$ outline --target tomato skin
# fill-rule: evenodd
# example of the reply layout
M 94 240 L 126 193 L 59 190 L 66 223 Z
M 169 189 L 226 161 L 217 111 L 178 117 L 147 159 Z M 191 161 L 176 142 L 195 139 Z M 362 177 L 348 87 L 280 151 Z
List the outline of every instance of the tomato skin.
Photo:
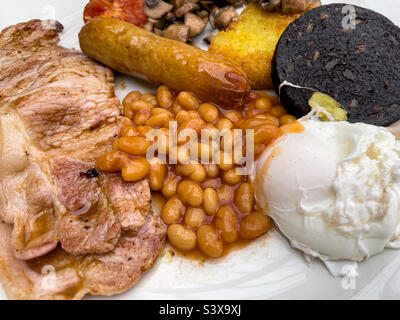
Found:
M 137 26 L 142 26 L 148 21 L 147 17 L 142 8 L 144 0 L 91 0 L 86 6 L 84 10 L 83 18 L 85 23 L 96 17 L 111 17 L 119 19 L 133 24 Z

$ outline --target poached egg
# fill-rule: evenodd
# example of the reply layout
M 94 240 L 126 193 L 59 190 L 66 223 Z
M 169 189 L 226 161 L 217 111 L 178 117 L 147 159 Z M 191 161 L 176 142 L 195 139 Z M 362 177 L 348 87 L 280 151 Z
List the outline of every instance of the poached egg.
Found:
M 400 199 L 400 149 L 394 136 L 387 129 L 361 123 L 354 124 L 346 122 L 322 122 L 311 119 L 304 118 L 298 121 L 304 128 L 299 132 L 287 133 L 280 138 L 264 152 L 256 162 L 251 178 L 257 203 L 275 222 L 281 231 L 289 240 L 292 246 L 324 261 L 333 260 L 344 260 L 361 261 L 384 250 L 385 247 L 399 247 Z

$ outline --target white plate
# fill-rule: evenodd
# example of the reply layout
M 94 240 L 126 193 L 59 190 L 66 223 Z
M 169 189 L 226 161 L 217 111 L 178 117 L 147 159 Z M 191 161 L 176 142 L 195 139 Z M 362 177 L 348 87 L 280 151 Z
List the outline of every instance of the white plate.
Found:
M 124 294 L 112 297 L 116 299 L 279 299 L 347 299 L 351 298 L 384 299 L 400 299 L 400 251 L 389 250 L 362 263 L 359 268 L 360 277 L 353 279 L 333 278 L 319 261 L 314 261 L 309 266 L 301 254 L 289 247 L 286 240 L 282 238 L 278 232 L 272 231 L 246 248 L 232 253 L 226 257 L 202 264 L 177 257 L 169 258 L 165 256 L 160 258 L 152 270 L 145 274 L 138 283 Z M 0 15 L 0 28 L 35 18 L 40 19 L 58 19 L 66 28 L 62 34 L 62 45 L 71 48 L 79 48 L 77 35 L 83 23 L 82 18 L 83 8 L 89 0 L 1 0 L 2 8 Z M 347 2 L 379 11 L 400 26 L 400 3 L 396 0 L 357 0 Z M 156 90 L 150 84 L 130 78 L 117 76 L 116 81 L 116 92 L 119 98 L 123 98 L 126 93 L 132 90 L 151 91 Z M 0 289 L 0 299 L 6 299 L 5 293 Z M 121 84 L 123 79 L 127 87 L 122 91 Z M 324 4 L 343 1 L 323 1 Z

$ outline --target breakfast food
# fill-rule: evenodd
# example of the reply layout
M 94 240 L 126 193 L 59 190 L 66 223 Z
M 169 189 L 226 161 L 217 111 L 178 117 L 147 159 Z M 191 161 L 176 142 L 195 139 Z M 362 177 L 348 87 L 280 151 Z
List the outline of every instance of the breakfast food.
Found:
M 271 12 L 263 10 L 256 4 L 251 4 L 244 9 L 237 22 L 232 23 L 226 31 L 222 31 L 215 36 L 210 44 L 209 51 L 223 56 L 242 67 L 248 76 L 252 89 L 263 89 L 272 88 L 271 69 L 271 61 L 279 38 L 288 25 L 297 18 L 299 17 L 300 13 L 290 14 L 284 14 L 279 11 L 275 11 Z
M 82 28 L 79 37 L 81 48 L 88 56 L 114 69 L 123 73 L 143 78 L 157 84 L 167 84 L 172 90 L 193 92 L 201 99 L 209 99 L 221 106 L 233 108 L 244 103 L 249 93 L 249 83 L 246 75 L 240 68 L 213 54 L 190 46 L 180 42 L 160 37 L 133 25 L 116 19 L 108 18 L 97 18 L 92 20 Z
M 242 110 L 226 111 L 210 103 L 201 101 L 189 92 L 174 93 L 165 86 L 160 86 L 155 94 L 142 94 L 137 91 L 130 92 L 124 99 L 124 113 L 130 120 L 126 119 L 119 138 L 114 144 L 114 149 L 98 158 L 96 168 L 103 172 L 121 172 L 123 180 L 134 181 L 149 176 L 151 190 L 161 192 L 165 200 L 161 210 L 161 217 L 168 226 L 168 240 L 176 248 L 185 254 L 198 248 L 205 257 L 216 258 L 222 256 L 228 247 L 237 241 L 254 239 L 268 231 L 270 226 L 269 218 L 258 211 L 254 204 L 253 190 L 246 175 L 238 174 L 236 170 L 249 163 L 241 163 L 246 141 L 242 141 L 242 136 L 237 137 L 237 131 L 245 133 L 247 129 L 254 129 L 254 151 L 256 158 L 271 143 L 277 139 L 289 124 L 296 120 L 293 116 L 288 115 L 277 99 L 264 94 L 251 93 L 251 100 Z M 161 144 L 165 149 L 158 149 L 158 154 L 165 154 L 166 159 L 165 164 L 148 158 L 148 151 L 156 141 L 149 142 L 149 133 L 153 129 L 159 129 L 165 138 Z M 185 129 L 193 129 L 199 141 L 191 143 L 178 135 Z M 177 146 L 172 145 L 169 138 L 174 134 L 170 130 L 174 120 L 177 125 Z M 239 144 L 240 158 L 236 157 L 236 149 L 231 147 Z
M 114 136 L 118 134 L 122 120 L 120 116 L 121 106 L 113 91 L 113 74 L 110 70 L 95 63 L 79 52 L 57 46 L 62 25 L 55 21 L 34 20 L 6 28 L 0 35 L 0 56 L 2 67 L 0 71 L 0 185 L 1 204 L 0 209 L 1 228 L 0 259 L 0 279 L 9 297 L 18 299 L 81 298 L 88 293 L 108 295 L 119 293 L 131 287 L 145 270 L 149 269 L 157 258 L 165 239 L 166 227 L 160 218 L 150 213 L 150 188 L 147 179 L 131 183 L 123 181 L 119 175 L 101 173 L 94 168 L 97 157 L 112 148 Z
M 160 0 L 145 0 L 144 5 L 144 9 L 150 21 L 144 27 L 146 30 L 151 31 L 158 35 L 184 42 L 190 42 L 204 31 L 209 21 L 212 28 L 222 28 L 226 27 L 239 16 L 234 9 L 240 7 L 246 2 L 242 0 L 224 1 L 203 1 L 181 0 L 162 1 Z
M 354 124 L 346 122 L 322 122 L 305 118 L 298 122 L 303 128 L 297 132 L 284 135 L 270 148 L 266 150 L 258 160 L 252 179 L 252 183 L 257 201 L 267 214 L 272 217 L 282 232 L 288 237 L 292 246 L 310 255 L 326 260 L 347 260 L 362 261 L 382 251 L 386 247 L 399 247 L 400 199 L 400 153 L 394 136 L 383 128 L 360 123 Z
M 309 11 L 294 22 L 286 29 L 278 43 L 273 61 L 273 80 L 275 89 L 284 105 L 288 111 L 298 117 L 307 114 L 310 110 L 307 102 L 315 91 L 319 91 L 328 95 L 339 102 L 348 113 L 348 121 L 353 122 L 361 122 L 383 126 L 387 126 L 400 119 L 400 81 L 398 76 L 400 72 L 400 29 L 385 17 L 370 10 L 354 6 L 356 17 L 353 28 L 351 23 L 342 12 L 344 4 L 332 4 L 319 7 Z
M 143 9 L 143 4 L 144 0 L 90 0 L 90 2 L 86 5 L 84 9 L 83 18 L 85 23 L 99 16 L 104 17 L 111 17 L 119 19 L 133 24 L 138 26 L 142 26 L 149 22 Z

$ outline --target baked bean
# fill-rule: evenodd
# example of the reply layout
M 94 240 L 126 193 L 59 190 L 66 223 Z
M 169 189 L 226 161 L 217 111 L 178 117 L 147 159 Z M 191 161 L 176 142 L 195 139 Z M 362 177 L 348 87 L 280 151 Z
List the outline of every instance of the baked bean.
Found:
M 304 127 L 301 123 L 297 121 L 294 121 L 287 124 L 283 125 L 279 128 L 282 133 L 299 133 L 304 131 Z
M 134 112 L 132 110 L 130 105 L 126 105 L 125 107 L 124 105 L 123 111 L 123 115 L 129 119 L 133 119 L 134 115 Z
M 188 92 L 183 91 L 178 94 L 177 99 L 182 107 L 186 109 L 190 109 L 193 110 L 198 108 L 200 103 L 199 104 L 199 100 L 192 94 Z
M 183 108 L 179 103 L 178 99 L 175 99 L 175 100 L 172 105 L 171 109 L 176 115 L 179 111 L 183 110 Z
M 206 216 L 203 209 L 199 208 L 197 208 L 189 207 L 186 211 L 184 221 L 185 225 L 186 225 L 192 228 L 197 228 L 201 226 L 201 225 L 204 221 Z
M 218 229 L 222 231 L 221 235 L 224 240 L 231 243 L 236 241 L 237 237 L 237 219 L 236 215 L 232 209 L 227 206 L 223 206 L 218 210 L 215 223 L 217 228 Z
M 216 190 L 213 188 L 206 188 L 204 191 L 204 201 L 203 206 L 205 211 L 207 215 L 215 215 L 217 212 L 219 203 L 218 200 L 218 196 Z
M 216 124 L 216 127 L 221 133 L 224 129 L 229 130 L 233 128 L 233 124 L 229 119 L 225 118 L 222 118 L 218 120 Z
M 150 188 L 154 191 L 160 190 L 162 188 L 167 171 L 166 166 L 159 158 L 154 158 L 149 161 L 150 166 L 149 177 Z
M 161 217 L 164 222 L 169 225 L 174 223 L 178 221 L 181 217 L 183 214 L 185 210 L 185 208 L 182 202 L 179 198 L 179 197 L 175 195 L 168 199 L 161 211 Z
M 233 130 L 226 131 L 222 136 L 220 145 L 222 150 L 226 152 L 231 153 L 235 151 L 236 150 L 240 150 L 240 145 L 242 141 L 242 136 L 239 128 L 236 130 L 240 132 L 236 132 Z
M 188 204 L 191 206 L 196 207 L 200 206 L 203 202 L 203 191 L 201 187 L 196 183 L 192 181 L 188 180 L 183 180 L 178 183 L 177 192 L 180 198 L 183 202 Z
M 130 182 L 133 182 L 141 180 L 145 178 L 149 172 L 150 168 L 149 164 L 145 158 L 139 158 L 135 159 L 130 159 L 128 163 L 127 162 L 123 168 L 122 166 L 121 172 L 123 180 Z
M 166 114 L 171 118 L 175 117 L 174 116 L 174 114 L 168 110 L 163 108 L 155 107 L 153 109 L 152 107 L 150 114 L 153 115 L 161 113 L 165 113 Z
M 202 164 L 198 163 L 190 163 L 186 164 L 180 164 L 176 165 L 176 172 L 181 175 L 188 177 L 192 180 L 199 183 L 204 181 L 206 177 L 205 169 L 204 168 Z
M 142 125 L 149 119 L 151 114 L 151 110 L 154 106 L 148 102 L 140 100 L 137 101 L 134 101 L 130 106 L 130 108 L 133 114 L 133 119 L 132 117 L 133 122 L 137 125 Z
M 233 202 L 234 200 L 234 187 L 228 184 L 224 184 L 219 188 L 218 193 L 219 204 L 228 204 Z
M 169 198 L 176 194 L 177 186 L 179 181 L 179 177 L 178 177 L 174 175 L 167 177 L 162 187 L 161 191 L 163 195 L 167 198 Z
M 150 93 L 147 93 L 143 94 L 140 98 L 140 100 L 145 101 L 152 104 L 153 106 L 157 106 L 158 105 L 158 101 L 156 95 Z
M 218 166 L 221 170 L 226 171 L 230 170 L 234 165 L 233 162 L 233 155 L 229 153 L 223 151 L 219 151 L 216 156 L 219 163 L 218 162 Z
M 188 110 L 187 112 L 191 120 L 192 119 L 196 119 L 201 118 L 199 113 L 195 110 Z
M 201 130 L 205 124 L 203 120 L 199 118 L 195 118 L 197 119 L 190 119 L 185 121 L 179 126 L 177 134 L 178 136 L 178 143 L 184 143 L 188 141 L 186 138 L 181 137 L 181 132 L 186 129 L 190 129 L 196 131 L 196 132 L 198 136 L 201 134 Z
M 168 87 L 162 85 L 162 86 L 159 87 L 157 91 L 157 98 L 159 105 L 163 108 L 168 108 L 172 105 L 173 101 L 173 97 L 171 92 Z
M 281 116 L 279 120 L 281 125 L 283 125 L 296 121 L 296 117 L 293 116 L 288 114 L 284 114 L 286 115 Z
M 242 179 L 242 176 L 237 174 L 236 172 L 236 168 L 232 168 L 232 169 L 223 172 L 222 175 L 224 181 L 229 184 L 235 184 L 239 183 Z
M 183 226 L 179 224 L 173 224 L 168 227 L 167 235 L 169 240 L 174 246 L 180 250 L 185 251 L 191 250 L 195 248 L 196 246 L 196 235 L 192 230 L 188 229 Z
M 193 160 L 200 160 L 203 162 L 207 162 L 212 159 L 214 150 L 208 144 L 200 142 L 196 142 L 190 145 L 190 155 Z
M 247 129 L 253 129 L 256 127 L 264 125 L 269 125 L 274 124 L 274 121 L 269 118 L 273 117 L 271 116 L 266 115 L 264 119 L 256 118 L 245 119 L 240 121 L 239 121 L 237 125 L 242 129 L 244 130 Z M 279 119 L 276 118 L 277 121 L 279 126 Z
M 138 133 L 138 135 L 142 137 L 146 137 L 148 133 L 152 130 L 153 130 L 153 128 L 149 126 L 137 126 L 136 129 Z
M 284 107 L 280 106 L 276 106 L 274 107 L 268 112 L 272 115 L 278 118 L 282 116 L 287 113 L 286 109 Z
M 244 217 L 240 224 L 239 233 L 242 239 L 253 239 L 265 233 L 269 230 L 270 226 L 270 217 L 267 216 L 259 212 L 255 211 Z
M 258 99 L 257 99 L 255 103 L 255 108 L 262 110 L 266 112 L 270 111 L 272 107 L 272 103 L 271 100 L 266 97 L 262 97 Z
M 219 169 L 217 165 L 215 164 L 206 164 L 205 163 L 204 168 L 206 172 L 207 177 L 212 178 L 212 179 L 217 177 L 219 173 Z
M 212 123 L 216 121 L 218 117 L 218 110 L 216 107 L 209 103 L 203 103 L 199 106 L 198 111 L 198 112 L 205 122 L 210 123 Z
M 185 121 L 190 120 L 191 118 L 189 114 L 186 110 L 180 110 L 175 116 L 175 120 L 177 121 L 178 125 L 180 125 Z
M 218 129 L 214 126 L 210 124 L 205 124 L 202 129 L 201 132 L 201 136 L 202 140 L 206 141 L 208 139 L 215 140 L 219 137 L 220 133 Z
M 222 255 L 223 251 L 223 244 L 222 240 L 220 240 L 218 236 L 217 231 L 213 226 L 209 225 L 202 225 L 197 231 L 197 243 L 199 248 L 207 255 L 213 258 L 216 258 Z
M 124 107 L 125 106 L 130 105 L 131 103 L 140 99 L 141 95 L 142 94 L 138 91 L 132 91 L 125 97 L 122 103 Z
M 121 170 L 128 158 L 126 155 L 121 152 L 117 150 L 116 150 L 104 154 L 97 158 L 96 162 L 96 166 L 100 171 L 107 172 L 117 172 Z
M 173 147 L 172 147 L 169 153 L 169 163 L 174 164 L 180 163 L 181 164 L 188 164 L 190 160 L 190 153 L 188 149 L 184 147 L 179 146 L 175 146 Z
M 129 126 L 125 126 L 121 129 L 120 134 L 123 137 L 128 137 L 137 136 L 139 134 L 136 129 L 137 128 L 131 125 L 127 125 Z
M 140 155 L 145 155 L 150 145 L 150 141 L 147 141 L 146 138 L 138 136 L 134 136 L 130 137 L 123 137 L 119 139 L 118 145 L 120 150 L 131 155 L 139 156 Z
M 224 117 L 231 121 L 231 122 L 235 124 L 239 121 L 243 119 L 243 118 L 242 114 L 238 111 L 230 111 L 224 115 Z
M 275 126 L 279 126 L 279 118 L 276 117 L 270 114 L 267 114 L 266 117 L 266 119 L 271 121 Z
M 147 126 L 158 127 L 163 127 L 168 128 L 170 119 L 169 115 L 166 113 L 157 113 L 149 118 L 145 123 Z
M 269 125 L 261 125 L 254 128 L 254 143 L 256 144 L 260 143 L 264 143 L 268 144 L 273 140 L 278 138 L 281 134 L 280 128 L 276 126 L 271 124 L 267 124 Z
M 241 212 L 246 213 L 250 212 L 253 208 L 254 202 L 254 198 L 253 189 L 251 185 L 252 184 L 245 182 L 247 183 L 242 183 L 238 188 L 235 193 L 235 197 L 234 201 L 236 206 Z
M 269 119 L 268 115 L 263 113 L 259 114 L 257 114 L 253 117 L 256 119 L 261 119 L 265 120 Z M 272 121 L 271 122 L 272 124 Z

